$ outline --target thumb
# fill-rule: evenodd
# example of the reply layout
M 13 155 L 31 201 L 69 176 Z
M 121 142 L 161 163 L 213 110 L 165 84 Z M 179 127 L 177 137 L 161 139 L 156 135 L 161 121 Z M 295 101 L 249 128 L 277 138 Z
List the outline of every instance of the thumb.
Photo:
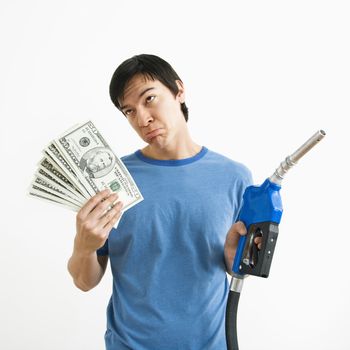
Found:
M 227 235 L 226 240 L 226 246 L 231 248 L 236 248 L 239 240 L 241 236 L 245 235 L 247 232 L 246 228 L 243 222 L 242 221 L 238 221 L 232 225 Z
M 242 236 L 247 234 L 247 230 L 245 225 L 242 221 L 238 221 L 232 226 L 234 226 L 237 233 Z

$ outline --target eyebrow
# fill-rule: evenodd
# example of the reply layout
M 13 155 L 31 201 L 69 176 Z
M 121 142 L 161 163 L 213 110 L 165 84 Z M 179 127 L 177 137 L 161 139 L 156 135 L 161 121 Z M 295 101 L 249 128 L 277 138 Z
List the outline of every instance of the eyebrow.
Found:
M 144 94 L 150 90 L 155 89 L 155 87 L 151 87 L 147 88 L 143 91 L 140 93 L 139 98 L 140 99 Z M 125 106 L 121 106 L 120 109 L 122 110 L 129 107 L 129 105 L 123 105 Z

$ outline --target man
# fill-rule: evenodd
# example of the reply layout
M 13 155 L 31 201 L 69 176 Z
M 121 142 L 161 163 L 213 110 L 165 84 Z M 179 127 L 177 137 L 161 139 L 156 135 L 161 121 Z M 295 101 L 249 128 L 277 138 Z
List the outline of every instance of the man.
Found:
M 110 95 L 113 102 L 147 146 L 127 156 L 122 159 L 144 196 L 144 200 L 124 213 L 116 230 L 113 226 L 120 216 L 121 202 L 104 216 L 105 209 L 116 200 L 117 196 L 103 191 L 91 198 L 77 215 L 76 234 L 73 253 L 67 266 L 78 288 L 86 291 L 96 286 L 103 277 L 109 257 L 113 276 L 113 293 L 107 308 L 107 330 L 105 336 L 106 350 L 166 350 L 179 349 L 183 350 L 226 349 L 224 324 L 227 293 L 229 288 L 226 273 L 230 273 L 239 237 L 247 232 L 241 222 L 236 222 L 244 190 L 252 182 L 250 172 L 246 167 L 200 145 L 192 140 L 187 126 L 188 110 L 185 101 L 185 86 L 171 66 L 161 58 L 151 55 L 138 55 L 127 60 L 118 67 L 111 80 Z

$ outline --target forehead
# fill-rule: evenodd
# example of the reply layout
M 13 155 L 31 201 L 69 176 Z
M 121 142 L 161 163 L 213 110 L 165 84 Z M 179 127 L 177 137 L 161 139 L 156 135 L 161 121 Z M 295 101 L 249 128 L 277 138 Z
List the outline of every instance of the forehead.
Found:
M 129 99 L 133 99 L 139 97 L 140 94 L 145 90 L 149 88 L 164 89 L 166 89 L 165 85 L 164 85 L 158 80 L 154 80 L 150 77 L 140 74 L 138 74 L 131 78 L 129 82 L 125 86 L 123 95 L 120 100 L 121 104 L 126 103 Z

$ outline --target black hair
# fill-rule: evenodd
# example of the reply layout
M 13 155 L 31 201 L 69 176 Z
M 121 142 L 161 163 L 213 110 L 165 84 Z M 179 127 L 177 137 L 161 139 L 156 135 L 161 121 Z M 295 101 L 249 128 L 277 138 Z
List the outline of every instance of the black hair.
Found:
M 123 97 L 124 91 L 127 84 L 135 75 L 140 74 L 152 80 L 158 80 L 171 90 L 175 97 L 178 92 L 178 87 L 175 80 L 181 80 L 178 75 L 168 62 L 157 56 L 148 54 L 139 54 L 141 55 L 136 55 L 122 62 L 115 71 L 110 82 L 109 91 L 110 97 L 115 106 L 121 111 L 121 106 L 118 100 Z M 181 107 L 186 123 L 188 120 L 188 109 L 185 103 L 181 103 Z

